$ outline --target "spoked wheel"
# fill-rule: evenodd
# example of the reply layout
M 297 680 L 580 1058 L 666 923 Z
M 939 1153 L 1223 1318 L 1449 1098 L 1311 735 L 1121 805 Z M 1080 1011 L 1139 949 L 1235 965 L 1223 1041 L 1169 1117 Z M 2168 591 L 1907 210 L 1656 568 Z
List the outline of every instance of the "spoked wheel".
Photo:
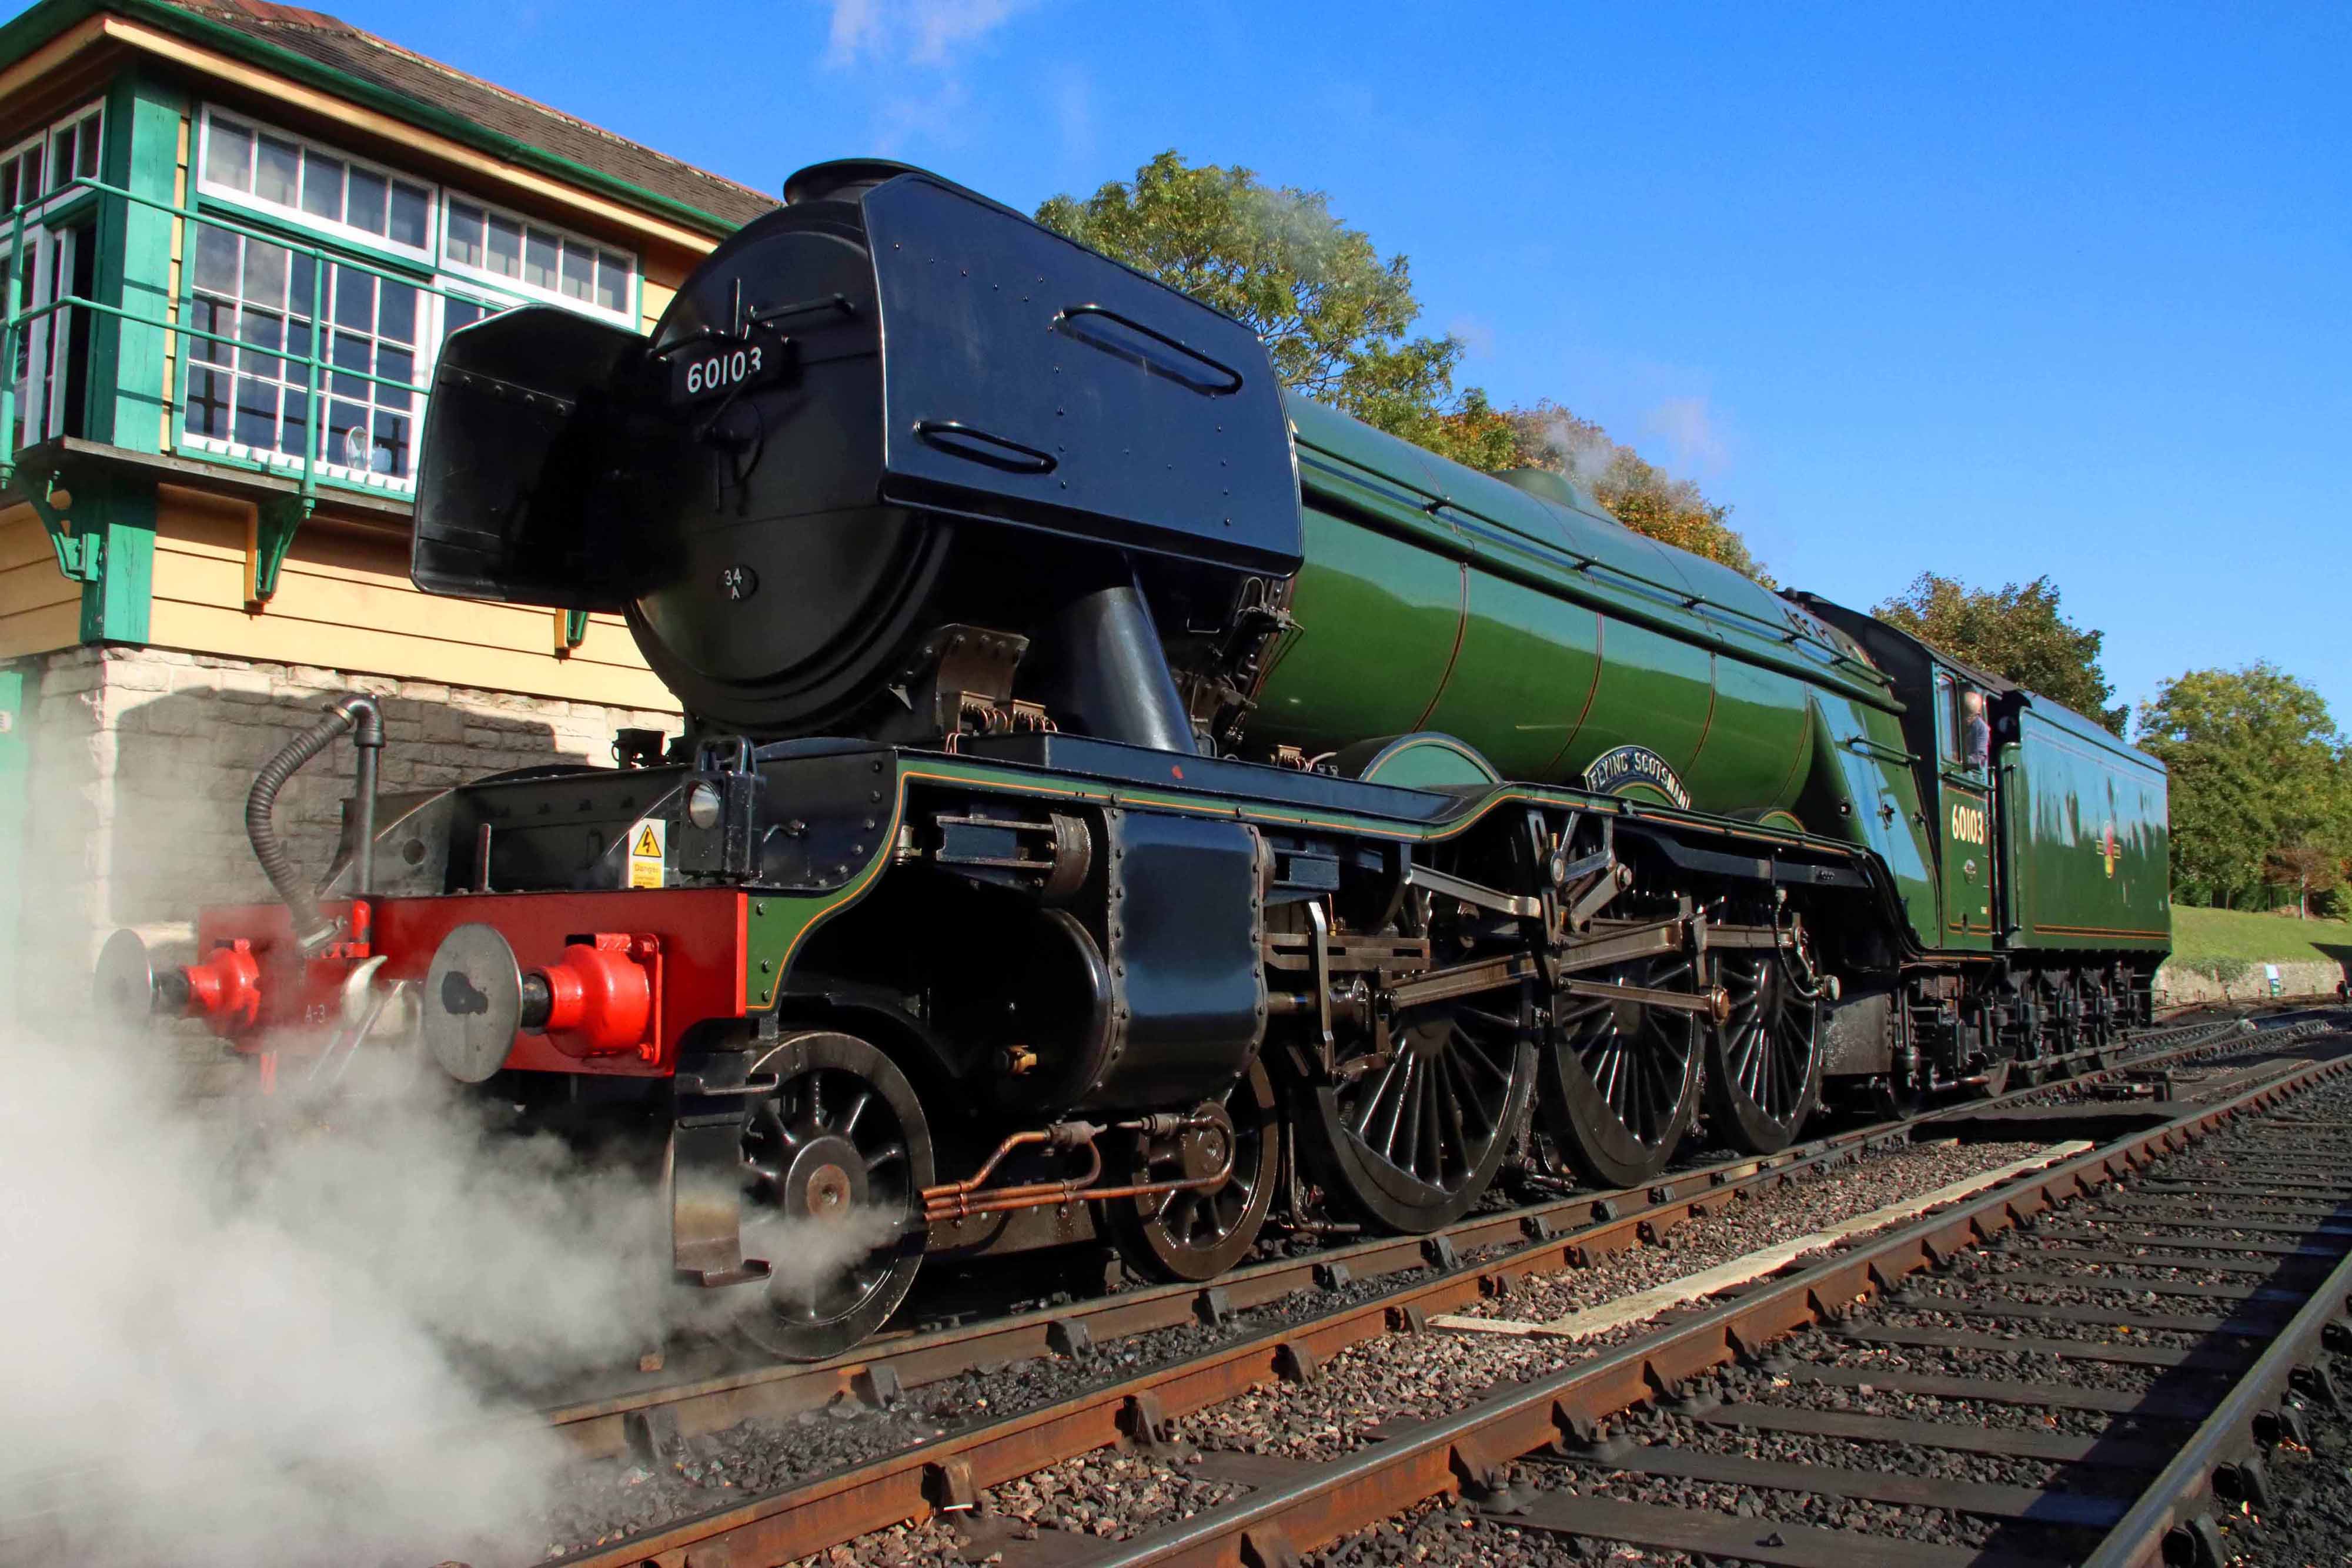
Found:
M 1705 1089 L 1709 1124 L 1716 1136 L 1735 1148 L 1756 1154 L 1778 1153 L 1793 1142 L 1819 1100 L 1822 1063 L 1819 1043 L 1819 994 L 1806 980 L 1811 969 L 1801 950 L 1792 955 L 1760 949 L 1723 949 L 1717 956 L 1717 981 L 1727 997 L 1727 1012 L 1721 1021 L 1707 1023 Z
M 1202 1106 L 1199 1113 L 1213 1124 L 1150 1142 L 1129 1166 L 1130 1179 L 1137 1185 L 1209 1176 L 1230 1160 L 1231 1175 L 1221 1186 L 1106 1201 L 1112 1236 L 1122 1258 L 1139 1272 L 1168 1281 L 1209 1281 L 1246 1259 L 1263 1228 L 1275 1189 L 1279 1152 L 1277 1114 L 1272 1084 L 1263 1063 L 1254 1063 L 1223 1102 Z
M 751 1105 L 743 1139 L 743 1253 L 769 1260 L 773 1271 L 765 1285 L 732 1287 L 757 1297 L 735 1321 L 739 1332 L 769 1354 L 800 1362 L 839 1354 L 878 1329 L 904 1298 L 921 1262 L 926 1237 L 919 1193 L 936 1178 L 927 1124 L 912 1087 L 896 1064 L 864 1040 L 824 1031 L 783 1040 L 753 1065 L 754 1074 L 777 1074 L 778 1088 Z
M 1556 999 L 1550 1042 L 1542 1054 L 1539 1108 L 1544 1129 L 1581 1176 L 1602 1186 L 1638 1186 L 1662 1171 L 1690 1123 L 1699 1094 L 1700 1056 L 1698 1014 L 1633 999 L 1566 992 Z M 1663 955 L 1575 974 L 1576 980 L 1643 989 L 1696 992 L 1696 967 L 1686 955 Z
M 1460 1218 L 1485 1193 L 1500 1167 L 1529 1096 L 1536 1064 L 1515 1006 L 1507 1013 L 1459 1000 L 1408 1009 L 1393 1019 L 1386 1058 L 1361 1056 L 1342 1062 L 1338 1085 L 1307 1085 L 1300 1127 L 1307 1152 L 1329 1188 L 1346 1206 L 1398 1232 L 1425 1234 Z

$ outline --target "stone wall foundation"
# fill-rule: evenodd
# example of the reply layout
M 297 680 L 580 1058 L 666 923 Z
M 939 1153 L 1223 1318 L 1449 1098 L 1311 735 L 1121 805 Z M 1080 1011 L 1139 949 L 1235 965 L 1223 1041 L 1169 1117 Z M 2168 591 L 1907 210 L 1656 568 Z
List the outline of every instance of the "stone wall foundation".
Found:
M 284 664 L 126 646 L 83 646 L 18 662 L 26 677 L 25 713 L 29 769 L 22 930 L 7 934 L 22 956 L 20 1012 L 35 1020 L 79 1012 L 98 946 L 114 927 L 133 926 L 173 959 L 193 955 L 193 915 L 201 904 L 272 899 L 243 831 L 244 803 L 258 766 L 319 716 L 332 696 L 360 691 L 380 699 L 388 730 L 380 786 L 386 794 L 446 786 L 502 770 L 564 761 L 610 766 L 615 732 L 625 727 L 679 731 L 680 716 Z M 354 757 L 347 739 L 310 763 L 279 797 L 278 827 L 299 863 L 323 876 L 335 845 Z

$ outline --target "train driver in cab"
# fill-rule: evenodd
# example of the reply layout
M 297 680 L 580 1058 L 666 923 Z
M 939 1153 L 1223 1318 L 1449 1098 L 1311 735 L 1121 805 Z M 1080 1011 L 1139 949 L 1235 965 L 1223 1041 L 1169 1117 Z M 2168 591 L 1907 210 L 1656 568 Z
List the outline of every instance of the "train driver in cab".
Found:
M 1981 771 L 1989 768 L 1991 732 L 1986 715 L 1984 694 L 1979 690 L 1970 687 L 1963 690 L 1961 697 L 1962 717 L 1962 761 L 1969 769 Z

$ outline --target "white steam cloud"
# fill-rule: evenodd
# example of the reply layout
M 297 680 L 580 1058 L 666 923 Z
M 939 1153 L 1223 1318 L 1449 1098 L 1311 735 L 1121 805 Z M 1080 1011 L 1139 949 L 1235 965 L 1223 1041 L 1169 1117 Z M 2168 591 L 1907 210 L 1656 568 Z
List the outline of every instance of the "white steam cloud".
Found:
M 13 1342 L 0 1409 L 0 1561 L 252 1565 L 533 1560 L 550 1548 L 538 1524 L 559 1456 L 549 1435 L 477 1392 L 482 1385 L 634 1357 L 657 1341 L 661 1282 L 648 1183 L 581 1166 L 551 1141 L 482 1137 L 478 1121 L 437 1094 L 373 1102 L 341 1124 L 282 1127 L 257 1137 L 235 1106 L 193 1113 L 159 1089 L 173 1041 L 117 1042 L 11 1031 L 0 1049 L 0 1313 Z
M 1680 473 L 1715 474 L 1725 468 L 1730 457 L 1729 446 L 1704 394 L 1666 397 L 1646 412 L 1642 424 L 1645 434 L 1664 440 L 1672 455 L 1671 466 Z

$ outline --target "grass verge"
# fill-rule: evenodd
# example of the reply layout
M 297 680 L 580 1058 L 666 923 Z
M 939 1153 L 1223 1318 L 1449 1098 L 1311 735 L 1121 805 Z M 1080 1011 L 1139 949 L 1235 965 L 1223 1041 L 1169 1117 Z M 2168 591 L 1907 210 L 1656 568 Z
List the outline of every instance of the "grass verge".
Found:
M 2174 962 L 2188 965 L 2226 961 L 2254 963 L 2340 962 L 2352 957 L 2352 924 L 2329 920 L 2297 920 L 2291 915 L 2178 906 L 2173 911 Z

